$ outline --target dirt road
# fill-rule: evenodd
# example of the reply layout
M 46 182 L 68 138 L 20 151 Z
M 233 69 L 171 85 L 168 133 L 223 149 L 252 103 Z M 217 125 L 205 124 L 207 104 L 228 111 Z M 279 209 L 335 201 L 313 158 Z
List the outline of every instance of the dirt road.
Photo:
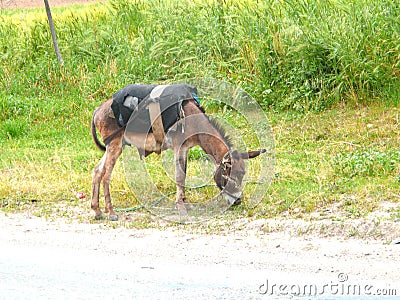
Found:
M 69 224 L 62 220 L 53 222 L 22 214 L 5 214 L 0 211 L 0 299 L 47 298 L 91 299 L 95 297 L 142 299 L 219 299 L 246 299 L 287 298 L 305 295 L 318 295 L 323 298 L 351 295 L 376 298 L 383 293 L 400 296 L 400 275 L 398 268 L 400 245 L 387 245 L 371 240 L 324 238 L 313 236 L 294 237 L 281 232 L 262 234 L 248 232 L 230 233 L 226 235 L 192 234 L 182 227 L 165 229 L 127 229 L 123 227 L 111 228 L 105 223 L 90 224 L 76 223 Z

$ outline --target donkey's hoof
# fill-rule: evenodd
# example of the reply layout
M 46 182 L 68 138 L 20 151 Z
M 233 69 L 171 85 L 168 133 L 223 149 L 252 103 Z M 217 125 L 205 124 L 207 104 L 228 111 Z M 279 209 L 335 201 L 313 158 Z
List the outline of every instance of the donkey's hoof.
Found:
M 183 204 L 179 203 L 179 205 L 177 202 L 176 206 L 176 210 L 177 209 L 180 216 L 187 216 L 188 214 L 187 210 L 184 204 L 182 203 Z
M 187 216 L 188 214 L 187 210 L 185 209 L 187 208 L 182 208 L 180 209 L 178 208 L 179 215 L 182 216 Z
M 118 219 L 118 215 L 109 215 L 109 220 L 112 221 L 118 221 L 119 217 Z
M 97 214 L 99 215 L 95 215 L 95 220 L 104 220 L 105 218 L 103 214 Z
M 188 202 L 184 202 L 184 206 L 187 211 L 189 211 L 194 210 L 194 206 L 190 203 Z

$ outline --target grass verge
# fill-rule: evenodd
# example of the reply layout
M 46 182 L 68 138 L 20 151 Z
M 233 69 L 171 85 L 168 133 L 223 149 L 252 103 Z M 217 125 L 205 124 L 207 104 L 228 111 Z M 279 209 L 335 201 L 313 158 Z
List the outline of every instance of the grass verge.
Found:
M 399 140 L 399 109 L 395 107 L 390 108 L 377 105 L 365 107 L 340 107 L 320 113 L 309 113 L 305 115 L 294 113 L 271 113 L 269 117 L 272 123 L 276 141 L 276 177 L 260 204 L 255 209 L 250 209 L 245 205 L 233 208 L 224 217 L 229 218 L 246 217 L 269 218 L 281 217 L 321 219 L 328 218 L 338 220 L 365 217 L 372 213 L 384 210 L 388 203 L 398 203 L 400 199 L 399 190 L 400 178 L 399 151 L 397 147 Z M 69 207 L 80 206 L 86 209 L 85 218 L 91 219 L 89 199 L 91 184 L 91 170 L 102 156 L 91 143 L 89 132 L 86 124 L 80 124 L 83 130 L 87 129 L 85 138 L 77 137 L 67 145 L 52 146 L 46 149 L 32 147 L 32 141 L 22 137 L 18 139 L 9 138 L 6 143 L 2 144 L 0 196 L 2 209 L 8 211 L 19 211 L 26 206 L 38 208 L 44 216 L 55 209 L 70 211 Z M 139 205 L 130 191 L 125 179 L 122 163 L 119 162 L 114 172 L 112 184 L 112 197 L 116 207 L 125 208 Z M 159 179 L 158 186 L 166 191 L 174 190 L 166 174 L 158 176 L 156 168 L 153 175 Z M 398 205 L 392 205 L 386 219 L 394 220 L 399 218 L 400 212 Z M 203 167 L 197 158 L 190 161 L 189 170 L 195 171 Z M 203 197 L 213 191 L 189 193 L 190 197 Z M 77 191 L 84 192 L 87 196 L 86 200 L 77 200 L 75 195 Z M 196 156 L 201 155 L 196 148 Z

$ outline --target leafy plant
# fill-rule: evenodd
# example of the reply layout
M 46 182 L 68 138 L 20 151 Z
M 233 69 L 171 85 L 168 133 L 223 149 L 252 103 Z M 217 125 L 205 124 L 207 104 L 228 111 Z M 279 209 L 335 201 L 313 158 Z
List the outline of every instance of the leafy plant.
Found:
M 364 149 L 362 150 L 355 151 L 348 153 L 340 153 L 334 156 L 332 160 L 332 165 L 336 173 L 336 174 L 351 178 L 357 176 L 387 176 L 393 174 L 395 170 L 399 171 L 398 169 L 400 165 L 400 151 L 396 150 L 391 150 L 386 152 L 382 152 L 371 149 Z

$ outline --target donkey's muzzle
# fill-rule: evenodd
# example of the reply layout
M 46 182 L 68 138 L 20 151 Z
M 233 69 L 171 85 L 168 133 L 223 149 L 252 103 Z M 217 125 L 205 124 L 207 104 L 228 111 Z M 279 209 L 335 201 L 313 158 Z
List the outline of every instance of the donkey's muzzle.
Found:
M 241 202 L 242 197 L 242 193 L 241 191 L 233 194 L 229 193 L 225 192 L 223 192 L 223 195 L 228 203 L 228 204 L 233 205 L 239 205 Z

